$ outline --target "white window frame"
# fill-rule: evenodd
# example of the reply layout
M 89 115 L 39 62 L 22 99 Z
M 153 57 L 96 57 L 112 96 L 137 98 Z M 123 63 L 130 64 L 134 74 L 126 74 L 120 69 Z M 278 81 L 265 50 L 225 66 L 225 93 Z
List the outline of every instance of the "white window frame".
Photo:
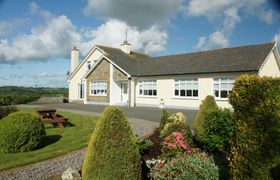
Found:
M 157 97 L 158 92 L 157 87 L 157 80 L 142 80 L 138 82 L 138 95 L 142 97 Z M 150 94 L 151 91 L 151 96 Z
M 96 81 L 90 81 L 90 91 L 89 91 L 91 96 L 107 96 L 107 81 L 103 80 L 100 80 Z
M 199 85 L 198 78 L 184 78 L 180 79 L 175 79 L 174 81 L 174 85 L 173 96 L 176 98 L 191 98 L 191 99 L 195 98 L 199 98 Z M 194 91 L 197 90 L 197 96 L 194 96 Z M 188 90 L 192 91 L 191 92 L 191 95 L 188 96 Z M 182 92 L 183 94 L 182 90 L 184 90 L 185 94 L 186 95 L 181 94 Z M 176 95 L 176 90 L 178 90 L 178 95 Z
M 226 100 L 228 99 L 228 95 L 232 90 L 233 84 L 234 86 L 234 81 L 235 81 L 234 77 L 215 77 L 217 78 L 213 78 L 213 96 L 217 99 Z M 221 97 L 222 91 L 226 91 L 227 95 L 227 97 Z M 216 96 L 216 92 L 215 94 L 216 89 L 218 92 L 218 96 Z M 225 88 L 221 87 L 223 86 L 224 83 Z

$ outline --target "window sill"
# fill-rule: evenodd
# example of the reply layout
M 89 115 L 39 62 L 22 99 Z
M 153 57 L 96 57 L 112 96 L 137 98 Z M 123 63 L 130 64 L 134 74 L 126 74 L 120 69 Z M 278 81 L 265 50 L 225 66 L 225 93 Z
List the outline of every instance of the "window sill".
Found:
M 90 94 L 90 96 L 97 97 L 106 97 L 108 95 L 98 95 Z
M 138 95 L 137 98 L 152 98 L 157 99 L 159 97 L 157 96 L 144 96 Z
M 172 99 L 177 99 L 190 100 L 199 100 L 199 97 L 181 97 L 173 96 Z
M 228 98 L 219 98 L 215 97 L 215 100 L 218 101 L 228 101 Z

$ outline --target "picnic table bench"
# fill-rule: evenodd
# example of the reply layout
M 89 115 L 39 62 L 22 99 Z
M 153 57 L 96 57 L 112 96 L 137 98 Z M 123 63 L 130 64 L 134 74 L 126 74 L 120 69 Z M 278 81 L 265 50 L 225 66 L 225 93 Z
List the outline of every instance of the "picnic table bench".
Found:
M 40 118 L 43 123 L 51 123 L 56 126 L 60 128 L 64 128 L 64 127 L 63 123 L 69 119 L 67 118 L 62 116 L 58 116 L 56 113 L 56 109 L 40 109 L 42 110 L 37 110 L 37 112 Z

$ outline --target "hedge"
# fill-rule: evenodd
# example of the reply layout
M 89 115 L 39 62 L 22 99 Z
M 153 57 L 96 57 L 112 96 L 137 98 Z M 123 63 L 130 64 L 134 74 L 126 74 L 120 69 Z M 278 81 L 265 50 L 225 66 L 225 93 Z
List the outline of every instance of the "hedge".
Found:
M 218 107 L 213 96 L 208 95 L 203 101 L 197 114 L 195 120 L 193 124 L 193 127 L 195 135 L 195 139 L 199 141 L 199 142 L 203 142 L 203 138 L 205 135 L 205 131 L 203 126 L 205 119 L 205 115 L 207 111 L 208 110 L 214 108 L 218 109 Z
M 105 179 L 130 179 L 132 180 L 141 178 L 141 159 L 138 146 L 136 143 L 136 139 L 132 132 L 131 128 L 124 114 L 119 108 L 109 106 L 106 107 L 96 125 L 89 142 L 85 156 L 82 172 L 82 176 L 84 180 Z
M 31 113 L 21 112 L 15 112 L 2 119 L 0 122 L 0 151 L 7 153 L 14 153 L 31 151 L 37 149 L 44 139 L 46 134 L 44 126 L 37 115 Z
M 271 179 L 270 169 L 280 164 L 280 87 L 280 78 L 263 77 L 259 77 L 256 75 L 243 75 L 236 80 L 236 81 L 233 89 L 229 96 L 229 103 L 234 107 L 235 124 L 235 128 L 231 150 L 230 173 L 232 179 Z

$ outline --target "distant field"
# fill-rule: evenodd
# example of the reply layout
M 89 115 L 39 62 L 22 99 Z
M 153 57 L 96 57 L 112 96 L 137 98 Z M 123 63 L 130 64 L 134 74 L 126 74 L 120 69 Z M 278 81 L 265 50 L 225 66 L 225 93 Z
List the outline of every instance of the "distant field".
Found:
M 38 99 L 43 96 L 61 96 L 68 97 L 68 88 L 37 88 L 25 87 L 7 86 L 3 86 L 5 87 L 0 87 L 0 105 L 9 105 L 13 103 L 14 104 L 24 104 L 32 101 L 36 101 Z

